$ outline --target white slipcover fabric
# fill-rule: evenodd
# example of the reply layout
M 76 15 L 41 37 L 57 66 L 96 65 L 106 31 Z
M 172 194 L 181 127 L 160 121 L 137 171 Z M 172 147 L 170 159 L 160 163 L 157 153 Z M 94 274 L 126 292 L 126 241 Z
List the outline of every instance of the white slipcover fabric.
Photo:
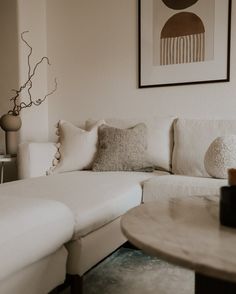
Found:
M 11 275 L 5 279 L 0 281 L 0 294 L 44 294 L 48 293 L 56 287 L 64 282 L 66 275 L 66 265 L 68 253 L 64 246 L 63 246 L 55 252 L 23 268 Z
M 19 179 L 24 179 L 28 178 L 41 176 L 45 176 L 47 171 L 52 165 L 55 153 L 57 152 L 57 148 L 55 143 L 49 142 L 42 143 L 34 142 L 26 142 L 20 144 L 18 148 L 17 161 L 18 171 L 18 175 Z
M 0 281 L 29 265 L 49 255 L 57 250 L 66 242 L 71 239 L 73 233 L 74 221 L 72 213 L 64 204 L 54 201 L 44 199 L 32 198 L 26 198 L 22 188 L 20 193 L 15 193 L 6 193 L 0 191 L 0 264 Z M 40 187 L 34 187 L 39 190 Z M 14 197 L 14 194 L 18 196 Z M 5 184 L 0 185 L 4 186 Z
M 174 124 L 174 146 L 172 164 L 172 173 L 177 174 L 191 176 L 209 177 L 209 176 L 204 167 L 204 157 L 207 150 L 210 145 L 217 137 L 227 135 L 236 134 L 236 120 L 211 120 L 189 119 L 177 119 Z
M 173 117 L 154 117 L 150 118 L 145 118 L 123 119 L 105 119 L 105 122 L 110 126 L 118 128 L 127 128 L 132 127 L 137 124 L 142 122 L 147 126 L 148 138 L 148 148 L 147 152 L 153 164 L 157 168 L 162 169 L 167 171 L 171 171 L 171 160 L 173 145 L 173 130 L 172 126 L 175 118 Z M 95 120 L 87 120 L 86 123 L 86 129 L 92 127 L 90 126 L 94 124 Z
M 45 177 L 34 178 L 0 185 L 0 194 L 8 196 L 14 195 L 20 198 L 26 195 L 32 197 L 37 197 L 56 200 L 65 204 L 70 208 L 74 215 L 75 219 L 75 233 L 74 238 L 85 235 L 110 222 L 123 214 L 131 208 L 140 204 L 142 196 L 142 182 L 151 177 L 156 175 L 157 173 L 121 172 L 105 172 L 77 171 L 62 174 L 58 174 Z
M 205 178 L 199 177 L 195 177 L 175 175 L 169 175 L 167 176 L 157 177 L 150 179 L 144 183 L 143 188 L 143 203 L 147 202 L 154 201 L 161 198 L 172 197 L 194 196 L 197 195 L 219 195 L 220 191 L 220 187 L 227 185 L 227 181 L 222 179 Z
M 121 231 L 120 224 L 120 217 L 109 223 L 107 225 L 103 226 L 96 230 L 85 236 L 72 241 L 66 244 L 66 248 L 68 249 L 67 273 L 72 274 L 78 274 L 81 276 L 87 271 L 100 261 L 106 257 L 114 251 L 123 244 L 125 243 L 126 239 Z

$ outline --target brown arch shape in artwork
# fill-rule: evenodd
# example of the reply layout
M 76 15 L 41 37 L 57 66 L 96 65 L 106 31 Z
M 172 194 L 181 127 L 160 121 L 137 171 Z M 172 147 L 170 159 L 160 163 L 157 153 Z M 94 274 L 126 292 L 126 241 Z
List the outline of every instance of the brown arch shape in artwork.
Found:
M 166 23 L 163 28 L 161 32 L 161 38 L 167 38 L 183 36 L 195 34 L 204 33 L 205 29 L 203 24 L 201 20 L 196 14 L 188 12 L 181 12 L 172 16 Z
M 197 62 L 201 62 L 205 60 L 205 30 L 204 25 L 201 19 L 196 14 L 188 12 L 181 12 L 172 16 L 166 23 L 163 28 L 161 32 L 160 55 L 160 65 L 165 65 L 187 63 Z
M 195 4 L 198 0 L 162 0 L 165 4 L 168 7 L 175 10 L 179 10 L 187 8 Z

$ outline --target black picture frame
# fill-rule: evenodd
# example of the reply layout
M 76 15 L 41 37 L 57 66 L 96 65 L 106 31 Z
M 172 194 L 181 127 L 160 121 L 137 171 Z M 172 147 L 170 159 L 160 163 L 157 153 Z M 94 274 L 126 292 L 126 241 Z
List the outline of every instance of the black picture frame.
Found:
M 148 76 L 145 72 L 145 80 L 144 77 L 144 71 L 149 72 L 146 68 L 149 68 L 147 64 L 151 64 L 151 62 L 145 64 L 145 60 L 144 56 L 148 56 L 147 52 L 143 53 L 145 46 L 144 42 L 149 45 L 148 35 L 144 37 L 145 31 L 143 28 L 145 23 L 144 19 L 147 15 L 146 11 L 151 10 L 150 7 L 154 8 L 150 3 L 155 1 L 164 2 L 161 0 L 138 0 L 138 87 L 141 88 L 159 87 L 174 86 L 186 85 L 203 84 L 209 83 L 230 82 L 230 61 L 231 39 L 231 18 L 232 0 L 221 0 L 220 5 L 224 6 L 225 14 L 226 18 L 224 23 L 225 27 L 222 31 L 228 31 L 225 37 L 224 47 L 224 56 L 222 56 L 224 60 L 224 64 L 222 66 L 222 73 L 219 73 L 219 77 L 215 77 L 216 71 L 214 67 L 212 68 L 213 74 L 211 78 L 210 73 L 207 78 L 201 78 L 193 80 L 184 80 L 184 75 L 182 80 L 172 81 L 170 77 L 170 81 L 162 81 L 161 76 L 161 70 L 155 82 L 155 75 L 153 75 L 149 83 Z M 187 64 L 175 64 L 173 65 L 167 65 L 166 68 L 169 66 L 172 74 L 175 70 L 177 74 L 178 72 L 177 67 L 182 68 Z M 204 66 L 211 65 L 210 61 L 205 61 L 203 62 L 195 62 L 190 65 L 194 68 L 196 64 L 198 68 L 204 64 Z M 222 30 L 222 20 L 218 30 Z M 217 19 L 215 19 L 214 25 L 217 26 Z M 149 15 L 153 15 L 153 11 L 149 11 Z M 165 74 L 167 75 L 169 69 L 165 70 Z M 161 67 L 160 65 L 156 65 L 156 69 Z M 205 2 L 210 0 L 197 0 Z M 144 7 L 148 5 L 149 1 L 149 9 Z M 143 7 L 145 11 L 146 10 L 143 14 Z M 149 33 L 149 36 L 154 36 Z M 183 11 L 187 11 L 184 8 Z

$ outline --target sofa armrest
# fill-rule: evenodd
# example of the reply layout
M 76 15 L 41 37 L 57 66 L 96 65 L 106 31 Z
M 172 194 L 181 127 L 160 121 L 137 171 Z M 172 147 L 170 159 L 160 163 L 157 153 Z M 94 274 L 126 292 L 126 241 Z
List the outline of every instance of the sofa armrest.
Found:
M 52 162 L 55 154 L 57 150 L 55 143 L 48 142 L 46 143 L 26 142 L 28 143 L 22 143 L 19 145 L 17 157 L 18 165 L 18 179 L 24 179 L 28 178 L 41 176 L 46 175 L 47 170 L 52 166 Z

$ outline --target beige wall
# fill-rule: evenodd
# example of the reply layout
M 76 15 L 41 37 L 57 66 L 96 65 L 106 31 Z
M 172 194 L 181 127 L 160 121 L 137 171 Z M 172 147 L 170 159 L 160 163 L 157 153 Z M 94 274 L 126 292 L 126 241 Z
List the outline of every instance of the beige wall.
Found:
M 1 88 L 0 96 L 0 116 L 4 114 L 9 111 L 10 103 L 9 99 L 11 98 L 14 93 L 10 90 L 18 87 L 18 42 L 17 19 L 17 0 L 5 1 L 7 0 L 0 0 L 0 38 L 1 42 L 0 51 L 0 90 Z M 5 141 L 4 131 L 0 128 L 0 153 L 3 153 L 5 150 Z
M 14 93 L 10 89 L 18 89 L 26 81 L 28 70 L 27 61 L 28 49 L 24 43 L 20 40 L 20 33 L 27 30 L 30 32 L 24 36 L 33 48 L 31 63 L 33 66 L 43 56 L 47 55 L 46 34 L 46 4 L 45 0 L 13 0 L 9 1 L 5 0 L 0 0 L 0 34 L 2 42 L 0 48 L 0 86 L 1 90 L 0 101 L 0 105 L 1 115 L 5 113 L 10 109 L 12 105 L 9 100 Z M 28 108 L 21 112 L 22 126 L 19 132 L 21 142 L 22 141 L 32 140 L 43 141 L 48 141 L 48 101 L 45 101 L 41 106 Z M 44 63 L 39 69 L 33 81 L 32 96 L 34 100 L 44 97 L 47 92 L 47 67 Z M 1 141 L 0 148 L 0 152 L 4 151 L 3 131 L 1 129 L 0 137 Z M 21 100 L 27 102 L 28 97 L 23 96 Z
M 137 89 L 137 0 L 47 0 L 47 12 L 48 54 L 52 57 L 55 73 L 58 77 L 60 87 L 56 95 L 49 100 L 49 123 L 51 138 L 54 132 L 54 125 L 56 121 L 62 118 L 75 122 L 91 117 L 97 118 L 104 117 L 125 117 L 163 115 L 175 115 L 185 117 L 235 118 L 236 102 L 236 42 L 235 38 L 236 26 L 235 11 L 233 6 L 232 38 L 231 83 L 203 84 L 199 85 L 143 89 Z M 51 72 L 48 79 L 51 80 Z
M 45 0 L 18 0 L 18 30 L 19 34 L 24 31 L 29 31 L 29 33 L 25 35 L 25 37 L 33 49 L 31 64 L 35 65 L 42 57 L 47 55 L 46 34 L 46 4 Z M 23 110 L 21 114 L 22 122 L 22 127 L 20 130 L 20 141 L 27 141 L 31 140 L 38 141 L 48 141 L 48 101 L 46 100 L 43 104 L 38 107 L 33 106 Z M 32 97 L 35 100 L 43 97 L 47 92 L 47 66 L 44 64 L 40 65 L 39 69 L 33 80 Z M 19 82 L 21 86 L 27 78 L 28 67 L 27 66 L 27 59 L 28 49 L 23 42 L 19 40 Z M 27 97 L 23 100 L 27 102 Z
M 14 94 L 11 89 L 17 89 L 26 82 L 28 69 L 27 64 L 27 58 L 28 50 L 25 45 L 20 39 L 20 33 L 27 30 L 31 31 L 25 37 L 33 47 L 32 64 L 34 64 L 43 56 L 47 54 L 46 37 L 46 5 L 45 0 L 0 0 L 0 36 L 1 40 L 0 53 L 0 87 L 1 91 L 0 100 L 0 116 L 8 112 L 12 106 L 10 99 Z M 39 107 L 33 107 L 26 109 L 21 112 L 22 126 L 19 132 L 19 140 L 24 141 L 29 140 L 44 141 L 48 140 L 48 101 Z M 32 95 L 33 99 L 42 98 L 47 92 L 47 66 L 41 66 L 36 79 L 33 82 L 33 86 Z M 6 166 L 6 180 L 12 180 L 16 178 L 16 167 L 13 163 Z M 4 132 L 0 128 L 0 153 L 5 152 Z M 27 102 L 24 96 L 21 100 Z
M 0 78 L 1 88 L 0 105 L 2 114 L 8 110 L 10 89 L 25 80 L 26 72 L 26 49 L 17 37 L 24 30 L 31 30 L 27 37 L 34 49 L 33 61 L 44 55 L 48 55 L 53 65 L 50 70 L 42 66 L 33 96 L 40 97 L 53 87 L 53 77 L 57 75 L 59 86 L 57 92 L 39 107 L 33 107 L 22 112 L 23 125 L 20 134 L 22 140 L 34 140 L 43 141 L 48 139 L 48 125 L 50 129 L 50 138 L 53 137 L 55 123 L 62 118 L 76 122 L 80 121 L 89 117 L 97 118 L 104 117 L 129 117 L 161 115 L 173 115 L 185 117 L 200 117 L 235 118 L 236 101 L 235 97 L 236 89 L 236 56 L 235 51 L 236 43 L 235 36 L 236 20 L 233 6 L 232 37 L 231 82 L 190 86 L 141 89 L 137 88 L 137 0 L 58 0 L 22 0 L 12 1 L 0 0 L 0 33 L 4 40 L 0 48 Z
M 8 1 L 4 0 L 0 0 L 0 38 L 1 42 L 0 51 L 0 87 L 1 91 L 0 96 L 0 116 L 8 112 L 10 105 L 9 99 L 12 95 L 11 89 L 18 87 L 18 70 L 19 66 L 18 61 L 18 52 L 17 11 L 17 1 L 15 0 Z M 10 180 L 16 179 L 17 173 L 15 164 L 6 164 L 5 169 L 5 179 Z M 0 153 L 5 153 L 5 136 L 4 131 L 0 128 Z

